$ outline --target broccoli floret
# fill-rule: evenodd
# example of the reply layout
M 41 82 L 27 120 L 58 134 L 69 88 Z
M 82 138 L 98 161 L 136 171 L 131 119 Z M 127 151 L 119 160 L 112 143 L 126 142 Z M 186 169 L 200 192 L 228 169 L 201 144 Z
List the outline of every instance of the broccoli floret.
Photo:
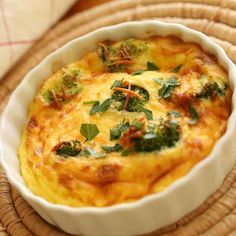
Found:
M 53 96 L 51 90 L 43 90 L 42 89 L 41 94 L 43 98 L 46 103 L 52 103 L 54 101 L 54 97 Z
M 143 110 L 143 106 L 149 99 L 149 94 L 146 89 L 140 87 L 135 85 L 131 85 L 131 90 L 137 93 L 142 96 L 142 100 L 141 98 L 140 100 L 135 97 L 131 97 L 129 100 L 125 110 L 131 112 L 142 112 Z M 117 110 L 119 111 L 124 109 L 125 101 L 126 101 L 126 97 L 123 93 L 119 91 L 115 91 L 112 95 L 111 97 L 114 103 L 118 104 Z
M 177 141 L 179 140 L 180 136 L 180 128 L 179 123 L 173 120 L 169 120 L 163 121 L 165 120 L 160 120 L 159 124 L 155 127 L 155 130 L 152 129 L 146 133 L 140 138 L 134 139 L 135 143 L 134 147 L 137 152 L 142 152 L 140 151 L 149 152 L 157 150 L 160 150 L 166 147 L 170 147 L 174 146 Z
M 74 96 L 80 92 L 82 88 L 81 83 L 80 79 L 79 81 L 80 75 L 80 71 L 75 65 L 71 65 L 66 67 L 62 69 L 62 73 L 61 77 L 48 86 L 47 85 L 42 88 L 41 93 L 41 94 L 45 101 L 51 105 L 54 105 L 54 107 L 59 108 L 65 102 L 69 100 Z
M 111 97 L 113 104 L 118 111 L 121 111 L 123 109 L 125 102 L 125 95 L 119 91 L 116 91 L 112 93 Z
M 127 66 L 129 65 L 133 58 L 135 56 L 139 55 L 147 49 L 147 48 L 146 44 L 140 42 L 136 45 L 135 40 L 130 39 L 117 44 L 110 41 L 106 41 L 99 44 L 98 51 L 98 55 L 105 64 L 107 65 L 109 72 L 121 72 L 125 71 Z
M 62 142 L 56 145 L 53 149 L 53 150 L 56 154 L 57 155 L 65 157 L 74 156 L 75 156 L 79 155 L 82 149 L 80 141 L 76 140 L 71 140 L 73 141 Z
M 65 79 L 67 78 L 75 80 L 73 81 L 79 80 L 81 76 L 79 68 L 75 65 L 70 65 L 68 66 L 67 66 L 62 69 L 63 73 L 63 78 Z
M 141 87 L 134 85 L 131 86 L 131 90 L 133 90 L 133 91 L 138 93 L 142 96 L 142 100 L 143 102 L 147 102 L 149 99 L 149 94 L 147 90 Z
M 210 81 L 205 84 L 200 92 L 196 94 L 196 97 L 199 98 L 203 98 L 207 99 L 216 97 L 217 96 L 223 96 L 225 93 L 226 88 L 227 90 L 227 84 L 224 83 L 221 87 L 217 82 L 213 81 Z
M 134 97 L 131 97 L 128 102 L 126 109 L 129 112 L 142 112 L 142 106 L 144 102 Z
M 65 89 L 65 91 L 67 94 L 68 95 L 74 95 L 79 94 L 82 88 L 81 84 L 77 82 L 75 82 L 71 79 L 73 78 L 64 78 L 63 81 L 63 85 Z

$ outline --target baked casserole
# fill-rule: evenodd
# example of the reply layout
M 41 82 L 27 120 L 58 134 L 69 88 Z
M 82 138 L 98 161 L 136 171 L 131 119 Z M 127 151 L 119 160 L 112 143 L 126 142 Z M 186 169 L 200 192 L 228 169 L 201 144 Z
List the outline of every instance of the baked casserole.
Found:
M 27 124 L 24 129 L 19 151 L 21 173 L 29 189 L 35 194 L 53 203 L 77 207 L 93 206 L 103 207 L 137 200 L 149 194 L 160 192 L 176 180 L 187 174 L 195 164 L 208 156 L 217 140 L 224 134 L 231 109 L 231 99 L 232 93 L 229 85 L 227 72 L 220 66 L 215 57 L 207 53 L 198 44 L 185 42 L 173 36 L 159 37 L 155 36 L 148 39 L 136 39 L 132 38 L 119 41 L 107 41 L 99 42 L 97 50 L 89 53 L 79 60 L 64 67 L 43 81 L 33 101 L 30 106 Z

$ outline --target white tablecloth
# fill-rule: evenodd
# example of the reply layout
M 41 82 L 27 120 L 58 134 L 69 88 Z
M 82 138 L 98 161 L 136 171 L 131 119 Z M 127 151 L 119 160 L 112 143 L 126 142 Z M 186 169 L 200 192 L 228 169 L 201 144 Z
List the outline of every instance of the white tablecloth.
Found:
M 71 7 L 75 0 L 0 0 L 0 80 L 4 75 L 20 58 L 35 42 L 41 36 L 56 22 L 57 22 L 64 13 Z

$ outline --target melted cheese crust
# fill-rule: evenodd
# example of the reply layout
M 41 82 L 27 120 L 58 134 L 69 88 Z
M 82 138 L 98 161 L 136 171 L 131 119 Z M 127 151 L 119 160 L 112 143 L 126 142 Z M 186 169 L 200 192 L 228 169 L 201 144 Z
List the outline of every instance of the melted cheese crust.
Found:
M 176 180 L 188 173 L 195 164 L 207 156 L 211 151 L 217 140 L 224 134 L 231 109 L 231 90 L 228 88 L 223 96 L 218 96 L 213 99 L 200 99 L 193 104 L 199 115 L 196 125 L 189 125 L 188 122 L 191 118 L 185 107 L 188 96 L 195 93 L 201 86 L 201 78 L 203 74 L 215 81 L 219 80 L 228 85 L 228 79 L 226 71 L 221 68 L 214 57 L 204 52 L 198 45 L 191 43 L 185 43 L 174 37 L 155 37 L 145 40 L 131 39 L 137 45 L 144 45 L 146 49 L 140 54 L 132 59 L 132 64 L 128 65 L 125 72 L 119 72 L 109 73 L 107 67 L 99 57 L 96 51 L 90 53 L 77 62 L 68 66 L 79 68 L 81 75 L 82 91 L 58 109 L 47 104 L 42 98 L 42 90 L 50 86 L 62 77 L 62 70 L 57 72 L 43 82 L 29 109 L 28 121 L 23 133 L 22 141 L 19 147 L 20 169 L 26 184 L 33 193 L 42 197 L 51 202 L 77 207 L 90 206 L 102 207 L 124 202 L 134 201 L 152 193 L 160 192 Z M 97 152 L 101 152 L 101 145 L 114 145 L 118 141 L 109 139 L 109 131 L 125 118 L 131 121 L 135 118 L 142 117 L 143 113 L 137 112 L 119 111 L 110 109 L 103 113 L 89 114 L 92 105 L 82 103 L 85 101 L 96 100 L 102 101 L 111 96 L 111 87 L 115 80 L 123 80 L 144 88 L 149 92 L 150 99 L 144 106 L 153 112 L 153 119 L 156 120 L 166 115 L 167 111 L 174 110 L 179 112 L 183 115 L 179 118 L 181 129 L 181 138 L 173 147 L 151 152 L 132 152 L 127 156 L 121 156 L 120 152 L 109 152 L 105 158 L 72 157 L 66 158 L 60 157 L 52 151 L 53 147 L 62 141 L 79 140 L 84 143 L 85 139 L 80 132 L 81 123 L 95 123 L 101 132 L 91 141 L 86 144 Z M 165 99 L 158 97 L 158 91 L 160 87 L 152 78 L 167 78 L 175 74 L 181 84 L 176 88 L 170 99 Z M 146 65 L 147 61 L 151 61 L 160 67 L 160 71 L 146 71 Z M 179 64 L 183 64 L 179 72 L 170 72 Z M 145 70 L 143 73 L 135 76 L 131 73 L 141 69 Z

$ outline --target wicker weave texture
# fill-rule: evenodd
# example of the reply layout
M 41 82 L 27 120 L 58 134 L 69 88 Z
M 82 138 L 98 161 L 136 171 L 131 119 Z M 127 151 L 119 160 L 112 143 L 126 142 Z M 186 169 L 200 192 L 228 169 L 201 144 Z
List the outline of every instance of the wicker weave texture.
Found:
M 223 48 L 231 59 L 236 63 L 236 0 L 184 0 L 180 1 L 174 0 L 116 0 L 91 9 L 76 15 L 57 25 L 44 36 L 14 67 L 0 82 L 0 112 L 2 111 L 10 95 L 26 73 L 47 55 L 62 45 L 74 38 L 101 27 L 105 26 L 133 20 L 156 19 L 168 22 L 176 22 L 205 33 Z M 174 224 L 159 230 L 149 235 L 169 235 L 184 236 L 207 235 L 223 236 L 226 235 L 236 235 L 236 165 L 227 177 L 219 190 L 208 199 L 203 205 Z M 30 235 L 47 236 L 63 236 L 67 235 L 44 221 L 24 200 L 15 189 L 10 186 L 2 170 L 0 173 L 0 236 L 12 235 L 15 236 L 26 236 Z

